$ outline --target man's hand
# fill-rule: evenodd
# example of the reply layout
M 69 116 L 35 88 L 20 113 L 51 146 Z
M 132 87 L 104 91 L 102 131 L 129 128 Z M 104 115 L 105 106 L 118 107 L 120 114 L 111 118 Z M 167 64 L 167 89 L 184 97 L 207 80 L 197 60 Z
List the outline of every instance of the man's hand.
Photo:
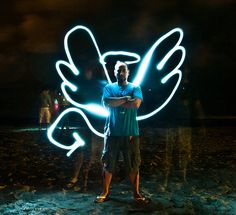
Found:
M 126 103 L 122 104 L 122 107 L 129 108 L 134 108 L 138 109 L 141 104 L 142 100 L 138 98 L 131 98 L 129 99 L 128 99 Z
M 129 101 L 135 100 L 130 97 L 132 96 L 125 96 L 126 100 L 126 102 L 131 102 Z

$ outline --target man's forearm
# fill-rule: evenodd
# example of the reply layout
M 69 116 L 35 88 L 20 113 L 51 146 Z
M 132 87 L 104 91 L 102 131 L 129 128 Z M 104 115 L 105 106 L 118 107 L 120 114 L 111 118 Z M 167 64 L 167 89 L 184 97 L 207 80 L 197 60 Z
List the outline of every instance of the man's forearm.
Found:
M 112 107 L 117 107 L 122 105 L 126 103 L 130 98 L 129 96 L 125 96 L 123 97 L 113 97 L 105 98 L 104 101 L 105 105 L 109 107 L 109 106 Z
M 138 109 L 141 103 L 141 99 L 135 98 L 136 99 L 131 99 L 126 102 L 127 103 L 122 104 L 122 107 L 129 108 L 134 108 Z

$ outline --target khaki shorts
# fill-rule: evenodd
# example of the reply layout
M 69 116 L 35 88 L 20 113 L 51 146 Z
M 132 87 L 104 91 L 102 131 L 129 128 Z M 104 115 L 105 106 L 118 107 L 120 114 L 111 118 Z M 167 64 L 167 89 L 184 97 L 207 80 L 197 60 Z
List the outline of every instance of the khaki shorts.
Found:
M 45 123 L 49 124 L 51 121 L 51 113 L 49 107 L 43 107 L 45 108 L 40 108 L 39 115 L 39 121 L 40 125 L 41 123 Z
M 119 158 L 120 152 L 122 152 L 125 166 L 126 168 L 127 173 L 135 172 L 139 171 L 139 169 L 141 162 L 140 152 L 139 141 L 139 137 L 137 136 L 128 137 L 112 136 L 106 136 L 104 139 L 104 147 L 102 156 L 102 160 L 104 167 L 105 170 L 109 172 L 114 173 L 116 168 L 117 162 Z

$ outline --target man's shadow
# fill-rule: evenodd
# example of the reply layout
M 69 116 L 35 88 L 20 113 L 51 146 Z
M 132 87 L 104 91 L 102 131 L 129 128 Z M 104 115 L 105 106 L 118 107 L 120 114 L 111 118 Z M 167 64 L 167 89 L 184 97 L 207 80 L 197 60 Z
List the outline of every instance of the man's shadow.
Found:
M 159 202 L 152 199 L 150 203 L 147 204 L 143 203 L 144 204 L 137 203 L 132 199 L 128 199 L 117 197 L 110 196 L 109 201 L 114 203 L 118 205 L 122 205 L 122 206 L 126 205 L 127 210 L 128 208 L 128 213 L 149 213 L 158 211 L 162 211 L 165 209 L 163 205 Z

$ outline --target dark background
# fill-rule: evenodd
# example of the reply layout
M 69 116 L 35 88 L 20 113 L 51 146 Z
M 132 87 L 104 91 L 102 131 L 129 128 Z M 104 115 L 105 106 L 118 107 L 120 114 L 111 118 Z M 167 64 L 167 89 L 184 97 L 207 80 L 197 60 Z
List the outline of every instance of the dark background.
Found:
M 6 0 L 1 2 L 0 13 L 0 102 L 0 191 L 0 213 L 5 214 L 13 213 L 18 214 L 40 211 L 46 214 L 66 213 L 91 214 L 91 212 L 105 214 L 115 213 L 119 214 L 141 212 L 150 214 L 158 211 L 170 214 L 233 214 L 235 210 L 236 147 L 235 126 L 228 127 L 230 121 L 236 122 L 235 82 L 236 78 L 234 69 L 235 53 L 235 0 L 193 0 L 189 1 L 173 0 L 117 0 Z M 82 150 L 78 150 L 70 158 L 66 157 L 66 151 L 50 144 L 45 131 L 38 132 L 38 129 L 31 129 L 31 125 L 38 126 L 38 97 L 41 90 L 45 86 L 53 90 L 59 87 L 61 81 L 55 69 L 55 63 L 59 60 L 67 60 L 63 45 L 64 35 L 76 25 L 84 25 L 91 29 L 95 36 L 102 53 L 112 50 L 124 50 L 138 53 L 142 57 L 153 43 L 164 34 L 177 26 L 184 30 L 184 39 L 182 43 L 187 52 L 187 57 L 181 69 L 184 75 L 182 83 L 172 101 L 159 113 L 151 119 L 141 123 L 141 154 L 142 158 L 141 175 L 141 190 L 152 198 L 154 210 L 140 211 L 136 205 L 131 204 L 131 189 L 126 187 L 126 180 L 122 181 L 122 170 L 117 176 L 117 186 L 112 187 L 112 201 L 99 207 L 91 203 L 101 190 L 101 178 L 96 176 L 101 175 L 100 155 L 103 145 L 102 137 L 90 142 L 100 151 L 91 167 L 87 194 L 64 189 L 72 176 L 76 157 Z M 176 118 L 185 116 L 185 120 L 181 119 L 182 124 L 188 117 L 188 111 L 180 103 L 186 95 L 193 103 L 197 101 L 201 107 L 200 116 L 221 126 L 213 126 L 171 129 Z M 146 110 L 142 108 L 154 108 L 173 83 L 164 86 L 156 85 L 157 74 L 153 72 L 147 85 L 142 86 L 145 96 L 140 112 Z M 82 71 L 94 60 L 93 51 L 89 50 L 91 44 L 76 34 L 71 45 L 71 50 L 77 67 Z M 187 165 L 187 184 L 181 180 L 180 163 Z M 63 130 L 58 130 L 59 135 L 66 140 L 71 131 Z M 92 157 L 90 153 L 85 153 L 83 169 Z M 170 170 L 169 186 L 164 189 L 164 180 Z M 79 180 L 78 187 L 82 186 L 84 174 L 82 170 Z M 163 211 L 157 207 L 157 203 L 163 205 Z M 159 126 L 161 121 L 168 129 Z M 10 126 L 27 126 L 20 129 Z M 165 47 L 158 54 L 166 52 Z M 132 73 L 137 68 L 131 67 Z M 96 75 L 101 79 L 101 74 Z
M 1 103 L 0 114 L 0 125 L 27 124 L 37 124 L 38 113 L 37 100 L 41 89 L 46 86 L 52 89 L 59 88 L 61 81 L 55 69 L 56 60 L 66 60 L 63 44 L 63 40 L 66 32 L 76 25 L 85 25 L 93 32 L 102 53 L 112 50 L 124 50 L 138 53 L 142 57 L 153 43 L 164 34 L 176 27 L 182 28 L 185 34 L 182 44 L 186 49 L 187 56 L 182 68 L 183 72 L 187 70 L 190 77 L 190 85 L 194 87 L 203 108 L 205 118 L 235 118 L 236 113 L 235 92 L 235 83 L 236 77 L 234 69 L 235 49 L 235 21 L 234 12 L 235 4 L 233 0 L 215 0 L 205 1 L 201 0 L 185 1 L 176 0 L 170 1 L 161 1 L 157 0 L 147 1 L 112 1 L 108 0 L 94 1 L 82 0 L 78 1 L 74 0 L 66 1 L 23 0 L 19 1 L 9 0 L 1 4 L 0 57 L 0 99 Z M 81 69 L 87 65 L 89 54 L 86 45 L 79 48 L 86 54 L 81 57 Z M 175 105 L 173 100 L 159 116 L 171 110 Z M 80 43 L 75 39 L 73 44 L 74 48 Z M 177 94 L 182 92 L 180 87 Z M 158 120 L 158 114 L 154 117 Z

